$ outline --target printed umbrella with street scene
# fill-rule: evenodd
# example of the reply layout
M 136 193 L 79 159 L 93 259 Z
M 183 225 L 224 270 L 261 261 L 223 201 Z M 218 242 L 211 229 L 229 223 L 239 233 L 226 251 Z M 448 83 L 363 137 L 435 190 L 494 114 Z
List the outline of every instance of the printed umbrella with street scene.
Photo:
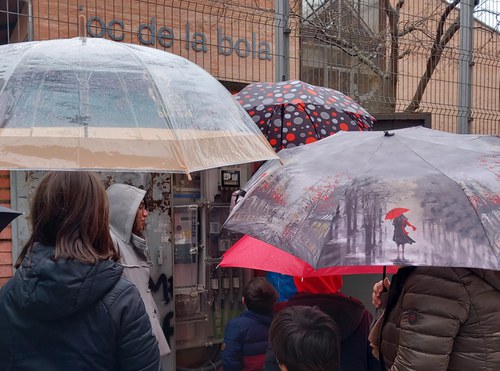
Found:
M 340 131 L 360 131 L 371 130 L 374 119 L 368 112 L 351 98 L 336 90 L 313 85 L 297 80 L 277 82 L 259 82 L 250 84 L 237 94 L 236 98 L 245 109 L 276 151 L 283 149 L 314 142 Z
M 384 273 L 384 267 L 378 266 L 335 266 L 315 269 L 309 264 L 303 260 L 287 252 L 250 236 L 246 235 L 239 240 L 222 256 L 222 260 L 219 266 L 225 268 L 233 267 L 242 268 L 255 269 L 284 274 L 297 277 L 307 277 L 337 275 L 360 274 L 388 273 L 392 274 L 397 272 L 397 266 L 388 266 Z
M 230 93 L 212 76 L 200 67 L 184 58 L 157 49 L 96 38 L 75 38 L 17 43 L 0 46 L 0 169 L 79 170 L 122 170 L 185 173 L 223 166 L 261 161 L 278 157 L 266 139 Z
M 11 223 L 14 219 L 23 214 L 22 212 L 19 212 L 6 207 L 0 206 L 0 232 Z
M 419 127 L 386 132 L 343 132 L 311 144 L 281 151 L 280 155 L 283 165 L 276 161 L 267 161 L 245 186 L 246 193 L 234 208 L 223 226 L 227 229 L 249 235 L 288 252 L 306 261 L 315 269 L 332 266 L 377 265 L 414 265 L 471 267 L 500 270 L 500 136 L 452 134 Z M 396 208 L 409 209 L 393 219 L 386 219 L 387 213 Z M 405 255 L 397 258 L 401 247 Z

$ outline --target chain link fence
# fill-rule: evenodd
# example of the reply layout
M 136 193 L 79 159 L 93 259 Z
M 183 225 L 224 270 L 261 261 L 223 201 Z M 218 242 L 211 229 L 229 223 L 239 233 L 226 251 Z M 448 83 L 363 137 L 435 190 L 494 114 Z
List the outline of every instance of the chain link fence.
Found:
M 462 110 L 459 106 L 460 58 L 459 1 L 449 2 L 438 0 L 401 1 L 365 0 L 290 0 L 289 15 L 276 11 L 276 0 L 181 0 L 119 0 L 109 1 L 87 0 L 4 0 L 0 5 L 0 43 L 84 36 L 105 38 L 153 47 L 180 55 L 200 65 L 224 83 L 229 90 L 236 93 L 249 82 L 281 80 L 283 72 L 279 67 L 282 62 L 289 63 L 287 79 L 299 79 L 314 84 L 333 88 L 351 96 L 373 114 L 427 112 L 432 114 L 432 128 L 457 133 L 457 119 Z M 490 21 L 473 20 L 472 89 L 470 133 L 500 135 L 500 38 L 497 9 L 487 6 L 495 2 L 482 0 L 475 8 L 475 16 L 485 19 L 484 15 L 490 15 Z M 281 48 L 280 40 L 289 40 L 289 48 Z
M 309 82 L 341 90 L 363 104 L 371 113 L 411 112 L 428 112 L 432 114 L 432 128 L 457 133 L 457 121 L 459 113 L 459 63 L 461 56 L 459 45 L 460 13 L 455 3 L 433 0 L 406 2 L 370 0 L 346 1 L 339 0 L 321 1 L 307 0 L 301 3 L 301 13 L 292 13 L 291 16 L 301 20 L 298 33 L 301 39 L 301 78 Z M 497 20 L 491 12 L 495 9 L 486 7 L 494 2 L 479 2 L 474 11 L 477 16 L 489 9 L 492 16 L 490 25 L 477 20 L 473 21 L 472 82 L 472 112 L 469 132 L 481 134 L 500 134 L 500 35 Z

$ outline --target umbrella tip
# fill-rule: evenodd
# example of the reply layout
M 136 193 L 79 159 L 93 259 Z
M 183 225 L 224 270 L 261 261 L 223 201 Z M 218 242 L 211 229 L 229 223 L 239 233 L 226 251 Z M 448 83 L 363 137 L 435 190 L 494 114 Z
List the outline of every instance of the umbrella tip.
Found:
M 390 133 L 387 131 L 385 131 L 384 134 L 385 137 L 389 137 L 394 136 L 394 133 Z

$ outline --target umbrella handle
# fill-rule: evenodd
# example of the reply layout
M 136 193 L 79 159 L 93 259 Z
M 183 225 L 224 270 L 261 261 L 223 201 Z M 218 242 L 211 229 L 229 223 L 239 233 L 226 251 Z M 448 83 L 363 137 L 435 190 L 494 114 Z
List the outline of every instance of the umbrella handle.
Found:
M 384 264 L 383 268 L 382 287 L 383 287 L 382 292 L 380 296 L 381 304 L 379 308 L 377 309 L 385 309 L 387 305 L 389 294 L 388 290 L 385 285 L 384 283 L 386 278 L 386 267 Z
M 382 282 L 383 292 L 387 292 L 388 291 L 384 284 L 384 283 L 386 276 L 386 267 L 384 264 L 383 269 L 382 278 Z

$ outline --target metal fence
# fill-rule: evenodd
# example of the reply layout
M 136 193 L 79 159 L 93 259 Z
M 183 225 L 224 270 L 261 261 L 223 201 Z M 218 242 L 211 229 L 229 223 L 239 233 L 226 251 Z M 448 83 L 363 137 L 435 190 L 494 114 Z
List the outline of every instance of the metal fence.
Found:
M 473 49 L 470 55 L 461 54 L 460 46 L 459 11 L 453 4 L 438 0 L 423 0 L 408 2 L 370 0 L 344 1 L 340 0 L 320 1 L 308 0 L 302 2 L 301 14 L 291 12 L 292 17 L 301 18 L 301 27 L 298 33 L 301 38 L 301 78 L 312 83 L 331 87 L 345 92 L 360 102 L 372 113 L 407 112 L 431 112 L 433 128 L 451 132 L 458 132 L 457 121 L 460 113 L 466 111 L 467 107 L 460 107 L 460 62 L 461 58 L 471 58 L 472 75 L 470 133 L 500 134 L 500 33 L 492 27 L 477 20 L 473 22 Z M 483 2 L 474 8 L 476 17 L 484 14 L 485 7 L 494 2 Z M 496 17 L 491 17 L 490 25 L 495 26 Z
M 172 52 L 187 58 L 203 67 L 224 83 L 234 93 L 250 82 L 297 78 L 315 84 L 330 87 L 350 95 L 372 113 L 427 112 L 432 113 L 432 128 L 457 133 L 459 116 L 466 112 L 470 112 L 470 132 L 481 134 L 500 134 L 500 35 L 497 20 L 493 14 L 489 23 L 473 20 L 472 54 L 464 54 L 460 47 L 459 10 L 455 4 L 440 0 L 424 0 L 405 2 L 374 0 L 291 0 L 288 4 L 281 0 L 140 0 L 99 1 L 95 0 L 1 0 L 0 5 L 0 43 L 82 36 L 106 38 L 145 45 Z M 459 93 L 464 84 L 460 61 L 469 58 L 472 78 L 470 111 Z M 494 13 L 494 8 L 486 8 L 493 0 L 481 0 L 475 8 L 475 16 Z

